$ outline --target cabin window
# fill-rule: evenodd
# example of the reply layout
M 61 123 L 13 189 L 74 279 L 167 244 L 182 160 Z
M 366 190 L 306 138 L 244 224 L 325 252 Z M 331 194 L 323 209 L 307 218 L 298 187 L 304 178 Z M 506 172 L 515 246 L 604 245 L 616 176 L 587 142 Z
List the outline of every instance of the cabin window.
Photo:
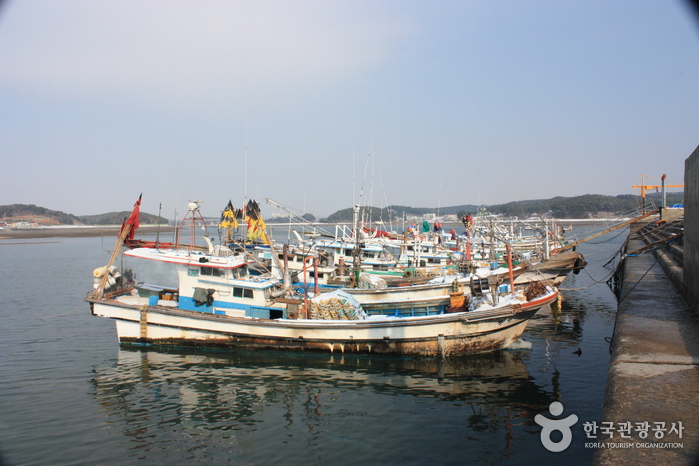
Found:
M 428 258 L 428 263 L 433 264 L 440 264 L 441 262 L 441 260 L 436 258 Z
M 237 287 L 233 287 L 233 295 L 234 297 L 243 298 L 253 298 L 253 290 L 251 289 Z
M 225 276 L 225 272 L 223 269 L 217 268 L 205 267 L 201 267 L 201 275 L 204 276 L 222 277 Z
M 365 252 L 364 255 L 365 258 L 374 258 L 374 253 L 372 252 Z
M 188 269 L 188 276 L 193 277 L 198 277 L 199 275 L 199 270 L 197 269 Z

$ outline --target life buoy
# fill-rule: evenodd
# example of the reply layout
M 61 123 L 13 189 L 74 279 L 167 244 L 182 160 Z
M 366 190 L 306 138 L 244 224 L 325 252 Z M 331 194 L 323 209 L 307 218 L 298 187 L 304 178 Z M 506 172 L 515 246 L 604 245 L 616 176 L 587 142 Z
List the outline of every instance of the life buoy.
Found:
M 407 270 L 406 272 L 405 270 L 404 276 L 408 278 L 411 278 L 413 275 L 413 271 L 411 270 Z
M 288 315 L 288 319 L 295 320 L 298 318 L 297 313 L 293 312 L 289 312 Z

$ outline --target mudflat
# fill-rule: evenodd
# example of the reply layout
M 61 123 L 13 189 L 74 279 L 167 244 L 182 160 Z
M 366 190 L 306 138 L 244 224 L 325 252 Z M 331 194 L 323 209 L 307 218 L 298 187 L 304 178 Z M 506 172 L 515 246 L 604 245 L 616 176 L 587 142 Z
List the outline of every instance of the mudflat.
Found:
M 117 236 L 121 228 L 120 225 L 109 226 L 53 227 L 29 229 L 10 229 L 6 228 L 0 231 L 0 239 L 20 239 L 43 238 L 66 237 L 84 237 L 107 236 Z M 167 226 L 160 226 L 159 231 L 157 226 L 145 225 L 141 225 L 138 232 L 145 233 L 155 233 L 158 231 L 161 233 L 168 233 L 173 231 L 173 227 Z

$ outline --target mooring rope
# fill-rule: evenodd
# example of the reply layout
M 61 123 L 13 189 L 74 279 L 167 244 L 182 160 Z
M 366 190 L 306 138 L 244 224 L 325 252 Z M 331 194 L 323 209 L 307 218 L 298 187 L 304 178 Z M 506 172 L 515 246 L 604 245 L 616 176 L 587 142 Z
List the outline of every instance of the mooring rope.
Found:
M 50 316 L 38 317 L 36 318 L 40 319 L 44 319 L 62 316 L 70 314 L 76 312 L 80 311 L 90 306 L 88 304 L 72 311 L 67 312 Z
M 605 283 L 614 275 L 615 271 L 610 272 L 604 279 L 600 280 L 595 280 L 586 269 L 582 269 L 586 272 L 589 277 L 594 282 L 590 284 L 583 287 L 573 288 L 565 288 L 559 287 L 559 290 L 566 291 L 571 291 L 584 290 L 591 287 L 599 284 L 604 282 Z
M 604 240 L 605 241 L 596 241 L 598 242 L 593 241 L 589 241 L 588 244 L 602 244 L 611 241 L 615 239 L 619 236 L 623 234 L 627 234 L 627 232 L 623 228 L 614 236 L 609 238 Z M 603 235 L 602 238 L 606 237 L 608 235 Z
M 612 271 L 601 280 L 596 280 L 590 273 L 587 266 L 583 269 L 590 279 L 592 279 L 593 283 L 582 287 L 574 288 L 565 288 L 559 287 L 559 290 L 566 291 L 571 291 L 584 290 L 591 287 L 604 282 L 606 283 L 615 273 L 616 269 Z M 622 249 L 617 250 L 609 259 L 605 258 L 597 261 L 592 262 L 591 264 L 597 264 L 606 261 L 603 265 L 604 268 L 615 259 L 622 251 L 624 246 L 622 244 Z M 612 248 L 608 248 L 603 251 L 596 251 L 592 254 L 595 254 L 603 252 L 607 252 Z M 588 258 L 591 254 L 586 255 Z
M 619 299 L 618 304 L 619 306 L 625 299 L 645 277 L 656 264 L 658 264 L 660 257 L 656 256 L 655 260 L 654 261 L 648 269 L 638 280 L 624 296 Z M 661 256 L 665 255 L 662 251 Z M 633 257 L 635 256 L 630 256 Z
M 655 260 L 648 269 L 636 282 L 626 294 L 618 299 L 617 308 L 617 312 L 615 320 L 611 338 L 605 338 L 605 341 L 608 341 L 609 345 L 609 349 L 610 355 L 612 352 L 612 347 L 613 343 L 616 333 L 616 328 L 618 320 L 618 309 L 621 304 L 625 299 L 655 266 L 659 261 L 660 257 L 656 256 Z
M 672 222 L 668 222 L 653 228 L 647 228 L 653 225 L 651 224 L 647 225 L 637 231 L 633 239 L 645 240 L 652 235 L 666 232 L 667 230 L 671 230 L 678 225 L 676 220 Z

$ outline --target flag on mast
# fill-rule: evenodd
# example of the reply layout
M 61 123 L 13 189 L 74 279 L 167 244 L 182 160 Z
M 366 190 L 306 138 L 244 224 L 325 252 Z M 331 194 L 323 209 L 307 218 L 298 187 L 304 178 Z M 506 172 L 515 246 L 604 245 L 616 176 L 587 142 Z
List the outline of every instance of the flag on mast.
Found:
M 120 236 L 130 224 L 130 229 L 125 239 L 128 240 L 133 240 L 135 235 L 135 230 L 139 227 L 140 223 L 140 207 L 142 196 L 142 192 L 135 204 L 132 212 L 129 217 L 124 219 L 122 226 L 120 230 Z
M 236 216 L 236 212 L 230 199 L 228 204 L 222 213 L 219 225 L 219 228 L 237 229 L 239 225 Z
M 247 237 L 249 241 L 253 241 L 261 236 L 264 242 L 268 243 L 265 233 L 266 226 L 261 216 L 260 208 L 256 201 L 249 200 L 245 211 L 248 228 Z

